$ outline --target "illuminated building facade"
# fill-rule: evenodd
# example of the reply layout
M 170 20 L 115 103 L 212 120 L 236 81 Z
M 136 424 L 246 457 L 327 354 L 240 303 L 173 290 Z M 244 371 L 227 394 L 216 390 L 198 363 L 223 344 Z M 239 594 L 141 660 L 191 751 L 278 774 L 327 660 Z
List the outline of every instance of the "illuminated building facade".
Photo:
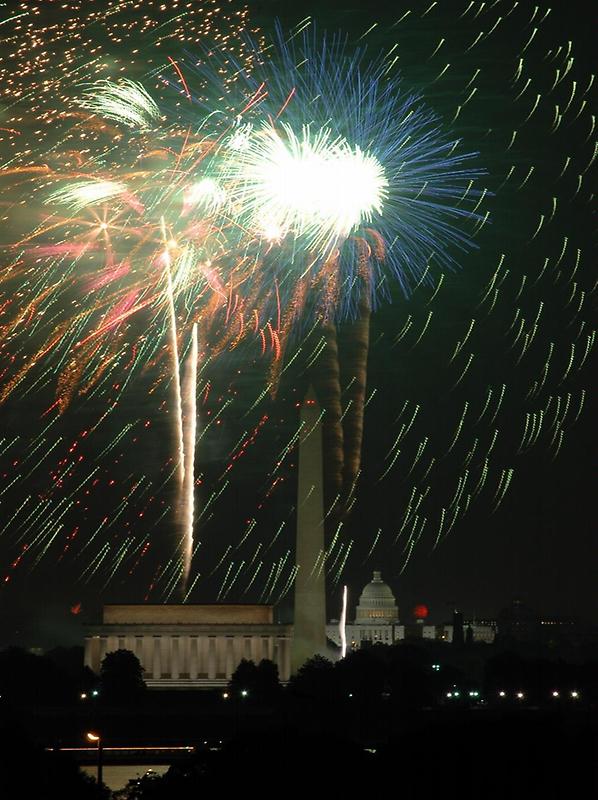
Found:
M 390 644 L 405 639 L 423 639 L 443 641 L 449 643 L 453 642 L 454 624 L 433 625 L 425 622 L 429 611 L 423 604 L 414 608 L 415 622 L 400 624 L 398 607 L 392 590 L 382 579 L 380 571 L 375 571 L 371 582 L 365 586 L 360 596 L 356 611 L 355 621 L 345 626 L 347 644 L 348 648 L 355 649 L 375 643 Z M 471 620 L 461 624 L 472 631 L 470 635 L 473 642 L 493 643 L 496 635 L 496 624 L 492 622 Z M 338 646 L 342 645 L 338 621 L 333 620 L 326 627 L 327 638 Z
M 256 663 L 266 658 L 277 664 L 281 681 L 286 681 L 290 678 L 292 626 L 275 624 L 273 620 L 273 607 L 265 605 L 206 605 L 171 604 L 167 605 L 105 605 L 103 611 L 103 624 L 88 628 L 85 640 L 85 664 L 97 674 L 106 653 L 125 648 L 136 655 L 144 669 L 144 680 L 149 688 L 195 688 L 225 685 L 242 659 L 252 660 Z
M 365 586 L 360 596 L 356 611 L 356 617 L 354 623 L 346 625 L 345 629 L 348 648 L 357 649 L 363 644 L 379 642 L 385 644 L 391 644 L 396 640 L 404 638 L 404 626 L 399 625 L 399 610 L 394 596 L 389 586 L 382 579 L 380 571 L 374 571 L 372 581 Z M 327 625 L 327 636 L 331 641 L 340 646 L 341 639 L 338 623 L 333 621 Z
M 389 586 L 381 580 L 381 572 L 374 571 L 372 581 L 364 587 L 357 606 L 355 624 L 399 624 L 399 613 L 395 598 Z

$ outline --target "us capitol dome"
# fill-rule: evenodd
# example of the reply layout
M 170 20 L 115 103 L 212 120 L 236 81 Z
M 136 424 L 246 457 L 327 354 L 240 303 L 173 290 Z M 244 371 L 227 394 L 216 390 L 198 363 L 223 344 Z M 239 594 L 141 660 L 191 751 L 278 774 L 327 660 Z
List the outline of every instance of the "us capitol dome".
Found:
M 389 586 L 382 580 L 380 571 L 374 571 L 372 581 L 365 586 L 360 596 L 356 611 L 355 624 L 388 624 L 399 623 L 399 613 L 395 598 Z
M 427 621 L 428 609 L 424 604 L 418 604 L 402 623 L 399 620 L 399 609 L 393 592 L 388 584 L 383 581 L 380 571 L 374 571 L 372 580 L 364 587 L 359 597 L 354 621 L 331 620 L 326 626 L 326 636 L 334 646 L 353 650 L 378 643 L 388 645 L 404 640 L 420 639 L 444 641 L 447 645 L 453 641 L 454 619 L 452 623 L 432 624 Z M 465 623 L 471 628 L 474 642 L 493 642 L 496 632 L 493 622 L 471 622 Z

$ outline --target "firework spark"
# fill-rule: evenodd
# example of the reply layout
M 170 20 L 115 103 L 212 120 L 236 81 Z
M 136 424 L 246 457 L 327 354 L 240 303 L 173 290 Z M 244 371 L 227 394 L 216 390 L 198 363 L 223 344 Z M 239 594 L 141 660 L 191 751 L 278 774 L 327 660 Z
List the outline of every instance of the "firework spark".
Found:
M 595 81 L 547 14 L 508 2 L 460 5 L 458 32 L 443 4 L 415 3 L 411 15 L 398 8 L 395 27 L 379 25 L 363 36 L 374 59 L 336 35 L 324 45 L 312 25 L 261 48 L 241 35 L 248 17 L 227 4 L 204 3 L 214 14 L 140 2 L 137 14 L 91 1 L 58 5 L 46 27 L 32 2 L 1 26 L 3 230 L 11 241 L 2 258 L 0 389 L 4 413 L 22 416 L 21 403 L 36 403 L 37 431 L 22 423 L 2 440 L 1 500 L 6 504 L 6 583 L 64 553 L 60 565 L 100 588 L 144 574 L 150 597 L 165 599 L 181 579 L 181 560 L 156 552 L 183 475 L 189 495 L 189 426 L 182 425 L 180 453 L 162 452 L 155 467 L 137 453 L 152 452 L 161 430 L 186 418 L 186 376 L 180 403 L 172 399 L 179 361 L 185 372 L 194 324 L 199 328 L 202 422 L 197 438 L 217 466 L 204 477 L 207 500 L 194 520 L 203 540 L 224 517 L 235 538 L 220 538 L 201 573 L 228 594 L 256 592 L 273 602 L 292 579 L 293 560 L 288 550 L 296 449 L 288 406 L 304 369 L 326 369 L 335 497 L 342 482 L 355 516 L 335 531 L 328 569 L 335 580 L 373 550 L 398 572 L 411 567 L 419 547 L 437 547 L 470 523 L 471 513 L 500 516 L 515 486 L 520 497 L 551 460 L 566 456 L 587 407 L 585 378 L 596 341 L 588 310 L 594 285 L 587 245 L 595 123 L 591 112 Z M 336 144 L 355 170 L 338 216 L 327 193 L 300 181 L 280 187 L 283 165 L 307 152 L 329 183 Z M 93 94 L 121 92 L 130 80 L 138 87 L 137 119 L 86 106 Z M 375 168 L 371 197 L 363 206 L 350 200 L 365 161 Z M 135 385 L 150 401 L 126 405 Z M 372 532 L 355 528 L 365 518 Z

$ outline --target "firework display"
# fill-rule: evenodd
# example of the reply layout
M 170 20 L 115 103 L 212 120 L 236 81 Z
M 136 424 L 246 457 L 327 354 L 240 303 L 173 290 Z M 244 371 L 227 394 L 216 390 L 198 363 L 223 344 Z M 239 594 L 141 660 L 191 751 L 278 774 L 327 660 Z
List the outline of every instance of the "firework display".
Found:
M 0 28 L 10 54 L 4 58 L 3 240 L 0 399 L 8 419 L 30 403 L 38 430 L 17 424 L 3 436 L 1 501 L 6 506 L 4 584 L 54 564 L 100 592 L 142 581 L 146 598 L 168 600 L 185 574 L 184 596 L 281 600 L 292 586 L 293 483 L 298 436 L 293 408 L 307 375 L 325 396 L 327 465 L 332 495 L 343 495 L 342 520 L 334 517 L 326 565 L 333 586 L 351 569 L 352 558 L 390 557 L 397 572 L 407 569 L 416 546 L 434 549 L 476 513 L 496 514 L 523 465 L 542 452 L 554 459 L 566 445 L 566 433 L 584 412 L 583 377 L 595 339 L 584 314 L 590 286 L 585 253 L 594 129 L 590 100 L 594 79 L 575 63 L 572 42 L 556 40 L 549 13 L 503 4 L 463 3 L 457 28 L 437 4 L 400 12 L 393 21 L 353 35 L 323 36 L 309 20 L 265 40 L 235 4 L 165 4 L 64 4 L 45 26 L 42 8 L 28 2 Z M 161 531 L 177 528 L 176 547 Z M 500 50 L 491 75 L 485 60 Z M 355 529 L 367 517 L 368 531 Z
M 209 40 L 223 52 L 228 52 L 242 60 L 244 51 L 243 34 L 248 32 L 248 9 L 234 3 L 209 0 L 200 4 L 175 0 L 165 0 L 159 3 L 151 0 L 82 0 L 38 2 L 34 0 L 21 0 L 11 12 L 3 6 L 0 30 L 2 53 L 0 60 L 0 90 L 4 106 L 5 132 L 10 134 L 16 157 L 26 158 L 41 138 L 51 137 L 53 127 L 59 123 L 72 99 L 78 92 L 77 83 L 81 81 L 138 77 L 167 59 L 166 51 L 170 48 L 193 48 Z M 35 135 L 25 148 L 19 137 L 24 135 L 22 122 L 35 119 Z M 222 75 L 223 84 L 234 80 L 234 76 Z

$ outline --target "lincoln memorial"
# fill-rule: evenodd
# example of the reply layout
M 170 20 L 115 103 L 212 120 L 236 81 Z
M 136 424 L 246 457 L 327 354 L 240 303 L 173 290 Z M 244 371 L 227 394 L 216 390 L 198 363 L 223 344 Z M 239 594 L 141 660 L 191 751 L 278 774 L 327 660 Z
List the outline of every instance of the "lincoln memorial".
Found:
M 120 649 L 130 650 L 136 655 L 144 669 L 144 678 L 148 687 L 178 688 L 205 687 L 225 685 L 242 659 L 248 659 L 256 663 L 266 658 L 277 664 L 281 681 L 286 681 L 290 678 L 292 626 L 275 624 L 273 620 L 273 607 L 266 605 L 193 605 L 189 604 L 145 605 L 104 605 L 102 625 L 88 626 L 85 641 L 85 664 L 96 673 L 100 672 L 101 661 L 107 653 Z

